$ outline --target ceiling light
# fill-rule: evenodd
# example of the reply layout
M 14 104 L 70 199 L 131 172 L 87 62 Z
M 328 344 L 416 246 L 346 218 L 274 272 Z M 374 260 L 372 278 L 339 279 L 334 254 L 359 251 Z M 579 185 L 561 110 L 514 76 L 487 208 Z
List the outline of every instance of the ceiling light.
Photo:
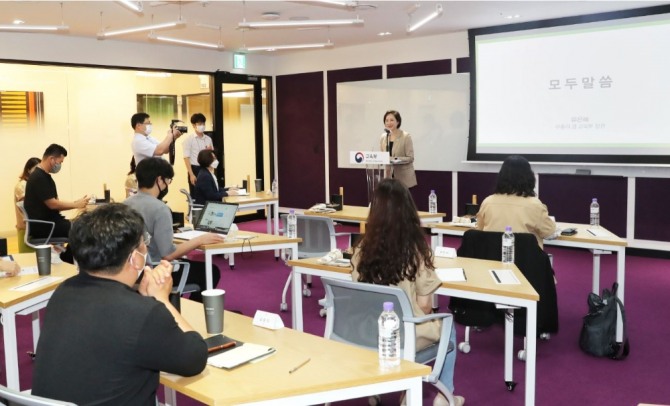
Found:
M 421 20 L 407 27 L 407 33 L 410 33 L 421 27 L 431 21 L 438 17 L 442 14 L 443 10 L 442 6 L 439 4 L 436 5 L 436 10 Z
M 151 32 L 148 37 L 151 39 L 161 41 L 174 43 L 193 46 L 209 48 L 215 49 L 222 50 L 224 49 L 223 45 L 211 43 L 195 41 L 162 36 L 159 36 Z
M 381 36 L 387 36 L 391 35 L 391 32 L 387 32 L 389 31 L 385 32 L 380 32 L 376 35 Z
M 186 22 L 182 20 L 171 22 L 134 27 L 124 29 L 109 31 L 102 31 L 98 33 L 98 39 L 104 39 L 108 37 L 127 34 L 139 32 L 157 30 L 161 29 L 177 27 L 182 26 L 186 24 Z
M 323 48 L 331 47 L 335 44 L 329 41 L 325 43 L 300 44 L 290 45 L 264 46 L 243 48 L 243 50 L 248 52 L 259 51 L 273 51 L 295 49 Z
M 144 77 L 161 78 L 167 78 L 171 77 L 171 73 L 167 72 L 154 72 L 140 71 L 136 71 L 136 76 Z
M 336 6 L 344 8 L 356 8 L 358 5 L 358 1 L 346 1 L 326 0 L 313 0 L 312 3 L 323 3 L 329 5 Z
M 507 19 L 517 19 L 521 17 L 519 14 L 514 14 L 516 15 L 508 15 L 503 18 Z
M 141 13 L 143 12 L 143 3 L 140 1 L 120 0 L 116 0 L 120 3 L 130 9 L 136 12 Z
M 357 18 L 355 19 L 329 20 L 311 20 L 289 21 L 267 21 L 249 22 L 245 21 L 238 23 L 238 28 L 243 29 L 247 29 L 256 28 L 260 29 L 267 28 L 291 28 L 304 27 L 327 26 L 354 25 L 360 25 L 364 24 L 364 20 Z
M 69 31 L 69 26 L 65 25 L 61 25 L 57 26 L 53 25 L 13 25 L 0 25 L 0 31 L 23 31 L 28 32 L 35 31 L 39 32 L 48 31 Z
M 14 19 L 16 20 L 13 20 L 12 24 L 16 25 L 25 24 L 25 21 L 18 19 Z

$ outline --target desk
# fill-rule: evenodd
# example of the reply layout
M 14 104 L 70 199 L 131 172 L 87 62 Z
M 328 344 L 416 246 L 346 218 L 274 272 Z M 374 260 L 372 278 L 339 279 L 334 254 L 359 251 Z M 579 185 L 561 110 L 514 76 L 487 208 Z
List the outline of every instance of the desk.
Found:
M 224 202 L 229 203 L 238 203 L 238 211 L 251 210 L 266 210 L 267 228 L 267 234 L 273 234 L 278 235 L 279 225 L 278 196 L 272 194 L 268 194 L 264 192 L 254 192 L 247 196 L 229 196 L 224 198 Z
M 468 258 L 435 258 L 435 267 L 464 267 L 468 279 L 467 282 L 444 282 L 435 294 L 472 299 L 518 307 L 527 308 L 526 329 L 527 345 L 525 382 L 525 405 L 534 405 L 535 399 L 536 336 L 537 303 L 539 296 L 519 270 L 513 267 L 516 276 L 522 284 L 516 285 L 496 285 L 487 270 L 503 268 L 502 262 L 490 261 Z M 303 328 L 302 313 L 302 298 L 300 290 L 301 275 L 305 274 L 336 279 L 351 280 L 351 267 L 339 267 L 319 264 L 316 259 L 311 259 L 292 260 L 287 263 L 293 267 L 293 288 L 292 297 L 293 327 L 301 332 Z M 507 339 L 506 345 L 511 345 L 511 331 Z
M 221 369 L 209 366 L 200 374 L 189 378 L 162 373 L 160 380 L 166 387 L 166 405 L 174 405 L 174 391 L 180 392 L 208 405 L 308 405 L 369 396 L 376 394 L 409 390 L 408 405 L 422 405 L 422 377 L 430 373 L 430 367 L 403 360 L 398 368 L 385 372 L 379 370 L 377 353 L 286 328 L 275 331 L 253 326 L 251 318 L 226 311 L 224 318 L 224 334 L 242 341 L 272 346 L 278 349 L 276 353 L 261 361 L 244 365 L 232 370 Z M 184 316 L 194 328 L 204 334 L 205 326 L 202 305 L 182 298 L 181 310 Z M 308 358 L 312 359 L 292 375 L 288 371 Z
M 0 278 L 0 313 L 2 317 L 6 369 L 7 373 L 7 386 L 12 389 L 20 390 L 19 385 L 18 354 L 16 328 L 16 315 L 23 315 L 32 314 L 33 344 L 33 349 L 36 349 L 40 331 L 40 326 L 38 310 L 44 308 L 57 286 L 66 279 L 77 274 L 77 270 L 73 265 L 66 263 L 52 264 L 52 276 L 57 276 L 62 278 L 47 285 L 41 286 L 29 291 L 14 291 L 9 289 L 41 278 L 36 274 L 4 278 Z M 24 254 L 12 254 L 15 261 L 23 267 L 36 266 L 36 257 L 34 253 L 26 253 Z
M 292 254 L 292 258 L 296 260 L 298 253 L 298 243 L 302 241 L 300 238 L 291 239 L 287 237 L 268 234 L 240 231 L 235 239 L 221 243 L 204 245 L 197 248 L 205 253 L 206 277 L 206 281 L 207 289 L 213 289 L 212 266 L 212 259 L 214 255 L 240 253 L 244 252 L 248 253 L 250 249 L 253 252 L 269 250 L 290 249 Z M 251 240 L 239 239 L 242 237 L 253 237 Z M 182 240 L 175 239 L 175 243 L 180 243 Z
M 588 232 L 589 225 L 569 223 L 557 223 L 557 227 L 561 229 L 573 228 L 577 229 L 577 234 L 570 236 L 559 236 L 558 238 L 550 240 L 544 240 L 544 245 L 549 246 L 556 246 L 580 248 L 591 250 L 593 257 L 592 292 L 596 294 L 600 294 L 599 280 L 600 280 L 600 254 L 607 254 L 616 253 L 617 257 L 617 275 L 616 280 L 619 286 L 617 295 L 623 304 L 624 303 L 625 281 L 625 251 L 627 244 L 626 240 L 619 237 L 603 227 L 598 228 L 607 235 L 597 237 Z M 433 239 L 433 247 L 437 246 L 442 240 L 442 235 L 461 236 L 468 228 L 460 226 L 455 226 L 450 223 L 440 223 L 432 225 L 431 232 L 437 234 L 438 237 L 437 242 Z M 623 327 L 620 313 L 617 324 L 617 332 L 616 337 L 618 342 L 623 342 Z

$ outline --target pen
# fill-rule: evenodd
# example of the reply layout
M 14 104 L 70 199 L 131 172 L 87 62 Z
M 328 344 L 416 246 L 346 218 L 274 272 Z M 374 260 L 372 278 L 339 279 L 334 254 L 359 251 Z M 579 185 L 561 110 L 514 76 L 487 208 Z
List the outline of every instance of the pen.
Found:
M 495 270 L 493 270 L 491 271 L 494 277 L 499 284 L 501 283 L 501 282 Z
M 215 346 L 208 349 L 208 353 L 209 353 L 232 347 L 236 345 L 236 341 L 232 341 L 221 345 Z
M 309 358 L 307 359 L 295 367 L 290 370 L 289 369 L 289 374 L 291 374 L 295 372 L 299 369 L 305 365 L 309 362 L 310 362 L 311 358 Z
M 464 281 L 468 282 L 467 281 L 467 277 L 464 269 L 462 268 L 461 268 L 463 273 L 463 277 Z

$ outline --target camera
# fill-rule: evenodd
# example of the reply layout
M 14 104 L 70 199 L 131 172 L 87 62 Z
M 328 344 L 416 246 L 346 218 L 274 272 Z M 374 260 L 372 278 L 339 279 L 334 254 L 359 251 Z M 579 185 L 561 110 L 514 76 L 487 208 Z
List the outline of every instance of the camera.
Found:
M 186 133 L 188 131 L 188 127 L 186 126 L 175 125 L 176 123 L 180 123 L 183 121 L 178 119 L 174 119 L 172 120 L 171 121 L 170 128 L 173 129 L 177 129 L 178 131 L 182 133 Z

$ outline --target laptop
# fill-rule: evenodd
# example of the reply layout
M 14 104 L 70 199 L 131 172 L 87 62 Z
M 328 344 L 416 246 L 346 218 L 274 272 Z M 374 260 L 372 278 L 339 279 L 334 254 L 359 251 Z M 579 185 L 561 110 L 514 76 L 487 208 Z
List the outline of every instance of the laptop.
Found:
M 193 230 L 176 233 L 173 236 L 178 239 L 185 240 L 190 240 L 206 233 L 211 232 L 227 236 L 235 218 L 238 207 L 238 203 L 226 203 L 211 201 L 206 203 L 205 207 L 201 210 L 201 214 L 195 221 L 195 229 Z

